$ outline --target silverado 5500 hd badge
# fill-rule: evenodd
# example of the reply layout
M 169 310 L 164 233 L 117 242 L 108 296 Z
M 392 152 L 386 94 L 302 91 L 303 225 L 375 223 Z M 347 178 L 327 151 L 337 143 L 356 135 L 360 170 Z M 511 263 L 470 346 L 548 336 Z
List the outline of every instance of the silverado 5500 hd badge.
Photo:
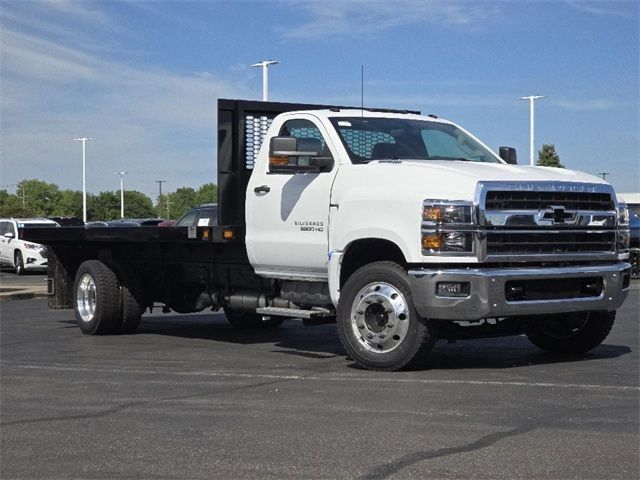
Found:
M 323 232 L 324 228 L 324 221 L 294 221 L 294 226 L 299 228 L 300 232 Z

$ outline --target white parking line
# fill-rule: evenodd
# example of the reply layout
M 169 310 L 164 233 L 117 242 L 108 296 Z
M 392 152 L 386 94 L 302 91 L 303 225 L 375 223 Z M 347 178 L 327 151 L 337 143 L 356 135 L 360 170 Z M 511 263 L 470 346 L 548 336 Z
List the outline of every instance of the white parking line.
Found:
M 627 391 L 635 392 L 640 391 L 640 386 L 625 386 L 590 384 L 502 381 L 462 380 L 430 379 L 417 378 L 416 379 L 381 377 L 369 378 L 357 377 L 348 375 L 342 376 L 329 375 L 325 376 L 319 375 L 297 375 L 271 374 L 211 371 L 173 371 L 163 370 L 96 368 L 82 367 L 72 367 L 45 365 L 7 365 L 7 362 L 3 362 L 5 368 L 52 371 L 85 372 L 93 372 L 121 374 L 166 375 L 218 378 L 257 379 L 273 379 L 287 381 L 331 381 L 340 382 L 405 383 L 444 385 L 459 385 L 492 386 L 542 388 L 554 388 L 592 390 Z

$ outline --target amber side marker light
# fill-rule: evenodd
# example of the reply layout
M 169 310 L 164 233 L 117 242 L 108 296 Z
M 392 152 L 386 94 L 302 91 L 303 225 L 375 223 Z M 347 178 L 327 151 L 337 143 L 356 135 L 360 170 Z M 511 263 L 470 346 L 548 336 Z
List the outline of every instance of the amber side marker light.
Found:
M 226 230 L 223 230 L 223 238 L 226 240 L 231 240 L 234 238 L 234 234 L 233 230 L 228 229 L 224 229 Z
M 289 158 L 285 157 L 270 157 L 269 160 L 270 165 L 288 165 Z
M 209 240 L 209 229 L 205 229 L 202 233 L 202 240 Z
M 436 234 L 424 234 L 422 237 L 422 247 L 425 249 L 441 250 L 444 245 L 444 235 L 435 233 Z

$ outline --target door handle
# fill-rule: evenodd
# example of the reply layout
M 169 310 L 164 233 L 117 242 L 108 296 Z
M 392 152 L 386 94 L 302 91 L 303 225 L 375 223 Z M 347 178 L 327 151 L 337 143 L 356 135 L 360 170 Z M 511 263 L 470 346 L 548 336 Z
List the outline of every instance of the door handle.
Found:
M 270 187 L 266 185 L 262 185 L 254 188 L 254 192 L 257 193 L 266 193 L 270 192 Z

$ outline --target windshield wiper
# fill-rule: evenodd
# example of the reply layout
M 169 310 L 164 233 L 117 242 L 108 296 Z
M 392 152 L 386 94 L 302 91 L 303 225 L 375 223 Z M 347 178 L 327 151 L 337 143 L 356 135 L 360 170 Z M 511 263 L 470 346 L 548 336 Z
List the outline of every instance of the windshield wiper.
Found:
M 425 159 L 430 160 L 440 160 L 461 161 L 474 161 L 468 158 L 458 157 L 438 156 L 430 156 Z

